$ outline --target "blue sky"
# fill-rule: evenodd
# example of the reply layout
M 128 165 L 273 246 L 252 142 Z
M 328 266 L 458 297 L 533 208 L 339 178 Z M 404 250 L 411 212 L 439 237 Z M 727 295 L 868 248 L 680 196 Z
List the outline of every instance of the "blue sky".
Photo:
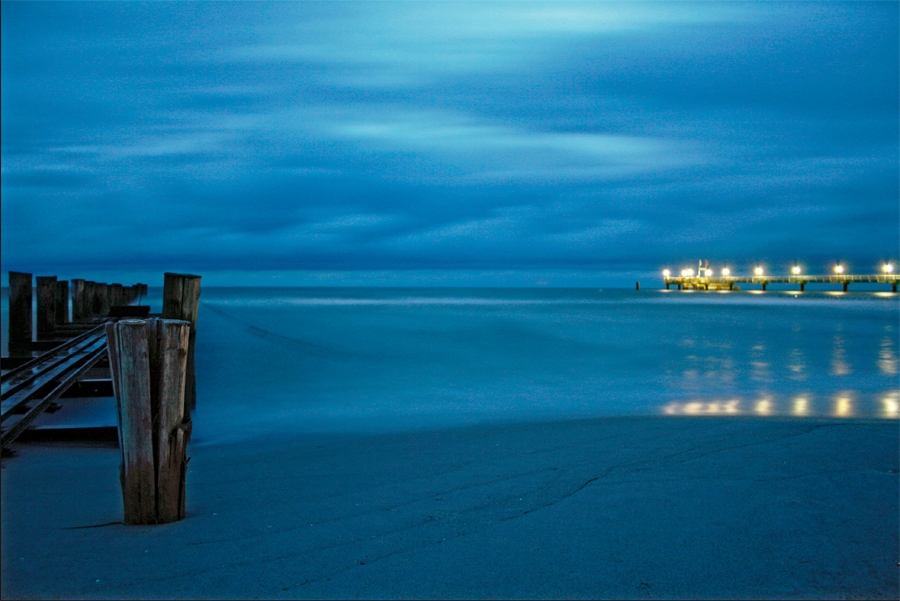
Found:
M 164 270 L 198 273 L 210 284 L 325 284 L 626 285 L 705 259 L 743 273 L 759 261 L 776 273 L 798 260 L 811 272 L 824 272 L 837 259 L 863 274 L 900 254 L 900 174 L 898 167 L 900 18 L 897 2 L 405 3 L 28 3 L 2 2 L 2 269 L 110 281 L 158 283 Z

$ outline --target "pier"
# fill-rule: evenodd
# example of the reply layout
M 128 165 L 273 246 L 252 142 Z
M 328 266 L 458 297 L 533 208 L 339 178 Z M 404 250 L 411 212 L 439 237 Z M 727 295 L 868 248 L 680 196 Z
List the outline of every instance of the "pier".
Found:
M 762 291 L 766 291 L 768 284 L 790 284 L 797 285 L 800 291 L 805 291 L 807 284 L 837 284 L 842 285 L 844 293 L 848 291 L 850 284 L 888 284 L 892 286 L 892 291 L 897 294 L 900 281 L 900 275 L 894 274 L 864 275 L 799 275 L 779 276 L 767 275 L 745 276 L 672 276 L 664 275 L 664 282 L 667 290 L 676 285 L 678 290 L 734 290 L 737 284 L 752 284 L 761 286 Z

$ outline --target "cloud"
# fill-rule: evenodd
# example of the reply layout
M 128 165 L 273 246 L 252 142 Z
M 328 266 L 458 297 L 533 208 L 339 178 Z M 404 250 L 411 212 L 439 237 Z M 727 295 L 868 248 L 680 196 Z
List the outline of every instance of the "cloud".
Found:
M 898 16 L 897 3 L 282 3 L 186 4 L 2 3 L 2 244 L 4 269 L 32 262 L 160 266 L 187 256 L 196 269 L 522 269 L 537 265 L 566 269 L 655 267 L 670 257 L 712 250 L 731 257 L 778 251 L 825 254 L 837 245 L 849 254 L 896 252 L 898 245 Z

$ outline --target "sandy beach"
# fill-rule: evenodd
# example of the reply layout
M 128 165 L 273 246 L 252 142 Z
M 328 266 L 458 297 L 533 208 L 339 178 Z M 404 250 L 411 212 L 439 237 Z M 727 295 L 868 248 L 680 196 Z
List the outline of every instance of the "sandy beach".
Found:
M 2 598 L 826 598 L 896 598 L 898 594 L 898 430 L 897 421 L 767 418 L 639 417 L 491 426 L 383 435 L 321 434 L 192 447 L 188 484 L 188 518 L 175 524 L 139 527 L 122 525 L 118 449 L 71 444 L 20 444 L 17 456 L 2 462 Z

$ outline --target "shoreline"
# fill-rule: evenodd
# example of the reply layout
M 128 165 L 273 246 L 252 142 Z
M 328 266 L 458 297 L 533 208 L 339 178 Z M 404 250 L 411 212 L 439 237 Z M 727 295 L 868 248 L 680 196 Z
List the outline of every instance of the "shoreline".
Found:
M 438 430 L 374 434 L 315 434 L 192 447 L 187 484 L 187 519 L 172 524 L 140 527 L 117 524 L 122 518 L 118 449 L 69 444 L 21 446 L 20 455 L 2 462 L 2 592 L 4 598 L 660 598 L 767 597 L 790 598 L 895 598 L 898 593 L 898 423 L 894 420 L 653 416 L 480 425 Z

